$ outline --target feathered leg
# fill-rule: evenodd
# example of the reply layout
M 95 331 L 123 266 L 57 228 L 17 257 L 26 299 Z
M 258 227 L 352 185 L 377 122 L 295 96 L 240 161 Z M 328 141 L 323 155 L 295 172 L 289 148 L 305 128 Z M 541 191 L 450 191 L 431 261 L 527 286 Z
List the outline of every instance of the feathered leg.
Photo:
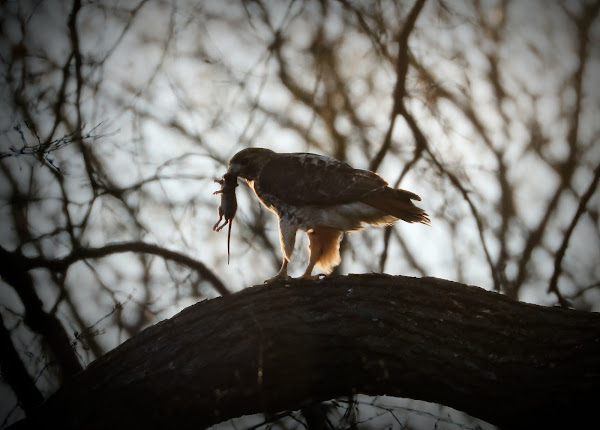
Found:
M 279 235 L 282 254 L 282 265 L 279 271 L 276 275 L 264 282 L 270 282 L 279 279 L 288 277 L 287 272 L 287 267 L 294 249 L 297 228 L 297 224 L 289 221 L 283 218 L 280 218 L 279 223 Z
M 310 255 L 308 267 L 302 277 L 305 278 L 316 278 L 311 275 L 315 265 L 321 268 L 325 274 L 331 273 L 332 269 L 342 261 L 339 252 L 339 244 L 342 236 L 342 232 L 334 230 L 314 230 L 308 233 Z
M 323 248 L 320 237 L 316 232 L 311 232 L 307 234 L 309 241 L 309 252 L 310 254 L 308 266 L 301 278 L 312 278 L 312 271 L 316 263 L 322 255 Z

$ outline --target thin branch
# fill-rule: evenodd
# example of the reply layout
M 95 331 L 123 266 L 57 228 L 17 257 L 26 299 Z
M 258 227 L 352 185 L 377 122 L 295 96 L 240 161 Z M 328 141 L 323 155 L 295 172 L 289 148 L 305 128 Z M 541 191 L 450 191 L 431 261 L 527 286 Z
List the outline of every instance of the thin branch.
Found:
M 548 205 L 542 218 L 535 230 L 530 233 L 520 258 L 516 278 L 513 284 L 516 290 L 521 286 L 527 275 L 527 267 L 536 246 L 540 244 L 552 214 L 556 212 L 559 200 L 564 191 L 568 189 L 575 172 L 577 162 L 580 154 L 578 146 L 580 131 L 580 116 L 584 95 L 583 78 L 589 59 L 588 50 L 590 42 L 589 32 L 592 24 L 600 11 L 600 3 L 596 2 L 591 4 L 583 11 L 579 17 L 570 16 L 575 22 L 578 31 L 577 35 L 578 43 L 577 51 L 579 62 L 577 69 L 573 72 L 572 81 L 576 97 L 567 135 L 567 147 L 569 151 L 564 162 L 560 164 L 560 182 L 555 191 L 553 196 Z M 515 290 L 512 295 L 517 295 Z
M 108 244 L 102 247 L 96 248 L 82 248 L 74 250 L 66 257 L 52 260 L 40 257 L 32 258 L 22 257 L 26 260 L 25 264 L 28 269 L 39 267 L 43 267 L 55 271 L 63 271 L 76 262 L 88 259 L 101 258 L 113 254 L 131 252 L 155 255 L 188 267 L 196 271 L 206 280 L 211 283 L 217 292 L 222 295 L 227 295 L 231 293 L 229 290 L 217 276 L 201 262 L 181 253 L 164 248 L 156 245 L 139 241 L 137 242 L 124 242 Z
M 589 285 L 579 287 L 579 291 L 569 296 L 568 297 L 569 300 L 573 300 L 581 297 L 587 292 L 591 290 L 600 288 L 600 282 L 596 282 Z
M 555 254 L 554 266 L 554 270 L 547 292 L 556 294 L 561 306 L 565 307 L 569 307 L 569 302 L 563 297 L 558 288 L 558 279 L 562 271 L 562 262 L 571 236 L 581 216 L 585 211 L 587 203 L 594 193 L 600 179 L 600 164 L 595 170 L 595 175 L 586 192 L 581 198 L 578 208 L 564 236 L 560 247 Z
M 369 165 L 369 170 L 376 171 L 391 146 L 391 138 L 395 123 L 396 117 L 400 114 L 403 107 L 403 101 L 406 94 L 405 82 L 408 69 L 409 62 L 408 41 L 417 19 L 424 5 L 425 0 L 417 0 L 410 13 L 398 38 L 398 56 L 396 66 L 397 79 L 393 94 L 393 104 L 392 111 L 390 115 L 390 123 L 383 143 L 380 149 Z M 415 153 L 423 151 L 417 142 Z
M 402 103 L 400 107 L 400 112 L 409 126 L 416 142 L 415 156 L 411 163 L 415 163 L 422 151 L 426 152 L 432 160 L 433 164 L 442 175 L 447 177 L 455 188 L 459 191 L 468 205 L 477 225 L 478 232 L 484 253 L 491 272 L 495 290 L 500 292 L 500 278 L 496 267 L 493 261 L 484 235 L 485 227 L 481 216 L 469 194 L 469 192 L 462 184 L 458 177 L 443 164 L 429 146 L 426 138 L 413 116 Z M 400 177 L 407 171 L 406 167 Z
M 71 133 L 63 135 L 62 137 L 45 142 L 42 142 L 34 126 L 26 120 L 25 125 L 30 132 L 36 139 L 36 143 L 30 143 L 27 138 L 21 124 L 17 124 L 12 128 L 18 133 L 21 143 L 21 147 L 10 146 L 8 151 L 4 151 L 0 152 L 0 160 L 10 157 L 28 156 L 32 156 L 42 162 L 46 162 L 57 171 L 61 170 L 50 157 L 51 153 L 73 143 L 78 142 L 91 141 L 115 135 L 119 130 L 112 132 L 101 134 L 94 133 L 105 123 L 100 123 L 92 128 L 87 133 L 83 134 L 83 129 L 78 129 Z

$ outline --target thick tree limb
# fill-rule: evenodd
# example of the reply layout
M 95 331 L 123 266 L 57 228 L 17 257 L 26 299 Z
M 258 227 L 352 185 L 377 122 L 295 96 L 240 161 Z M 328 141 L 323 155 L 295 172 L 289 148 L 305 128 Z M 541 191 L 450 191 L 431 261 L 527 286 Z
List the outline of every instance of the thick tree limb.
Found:
M 573 428 L 595 416 L 600 394 L 600 318 L 598 314 L 525 304 L 481 289 L 434 278 L 408 278 L 374 274 L 333 277 L 318 281 L 292 280 L 257 286 L 228 296 L 201 302 L 135 336 L 98 360 L 65 385 L 27 420 L 19 423 L 18 428 L 52 427 L 71 428 L 200 428 L 244 414 L 299 409 L 316 401 L 346 396 L 350 393 L 381 394 L 427 400 L 447 405 L 504 428 Z

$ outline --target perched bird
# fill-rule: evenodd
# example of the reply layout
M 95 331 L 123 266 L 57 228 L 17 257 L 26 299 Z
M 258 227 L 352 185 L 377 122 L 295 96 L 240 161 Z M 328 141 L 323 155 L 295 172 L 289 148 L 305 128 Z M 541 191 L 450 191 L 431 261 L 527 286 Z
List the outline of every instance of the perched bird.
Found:
M 279 153 L 263 148 L 247 148 L 234 155 L 229 164 L 227 174 L 236 175 L 245 179 L 263 205 L 276 215 L 279 221 L 279 234 L 283 260 L 280 270 L 271 280 L 287 277 L 287 269 L 294 247 L 297 230 L 303 230 L 308 234 L 310 255 L 308 266 L 302 277 L 311 278 L 315 264 L 327 274 L 342 261 L 338 250 L 343 232 L 358 230 L 368 225 L 389 225 L 400 219 L 410 223 L 416 222 L 428 224 L 430 220 L 424 210 L 414 205 L 411 200 L 422 200 L 419 196 L 409 191 L 390 188 L 385 180 L 375 173 L 367 170 L 355 169 L 346 163 L 330 157 L 309 153 Z

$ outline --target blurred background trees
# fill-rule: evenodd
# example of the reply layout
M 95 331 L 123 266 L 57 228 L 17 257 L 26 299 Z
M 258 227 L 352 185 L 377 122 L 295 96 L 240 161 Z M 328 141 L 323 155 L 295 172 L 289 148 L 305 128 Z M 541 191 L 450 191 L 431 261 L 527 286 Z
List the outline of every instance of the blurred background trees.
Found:
M 597 186 L 600 169 L 600 49 L 599 1 L 348 1 L 60 1 L 3 1 L 0 22 L 1 114 L 0 119 L 1 313 L 3 351 L 11 346 L 24 367 L 14 372 L 32 405 L 58 388 L 63 379 L 149 325 L 170 316 L 190 304 L 262 282 L 278 268 L 280 259 L 276 223 L 243 185 L 237 189 L 239 209 L 233 225 L 231 263 L 227 265 L 225 233 L 212 232 L 219 198 L 211 195 L 231 156 L 243 147 L 261 146 L 284 152 L 308 151 L 334 156 L 360 168 L 374 169 L 392 184 L 419 193 L 432 220 L 432 227 L 401 225 L 386 229 L 370 229 L 344 238 L 341 273 L 379 272 L 440 277 L 481 286 L 525 301 L 597 311 L 600 305 L 600 225 Z M 5 424 L 18 419 L 29 406 L 18 402 L 3 363 L 2 418 Z M 305 239 L 298 237 L 298 255 L 307 258 Z M 301 274 L 301 261 L 291 267 L 292 276 Z

